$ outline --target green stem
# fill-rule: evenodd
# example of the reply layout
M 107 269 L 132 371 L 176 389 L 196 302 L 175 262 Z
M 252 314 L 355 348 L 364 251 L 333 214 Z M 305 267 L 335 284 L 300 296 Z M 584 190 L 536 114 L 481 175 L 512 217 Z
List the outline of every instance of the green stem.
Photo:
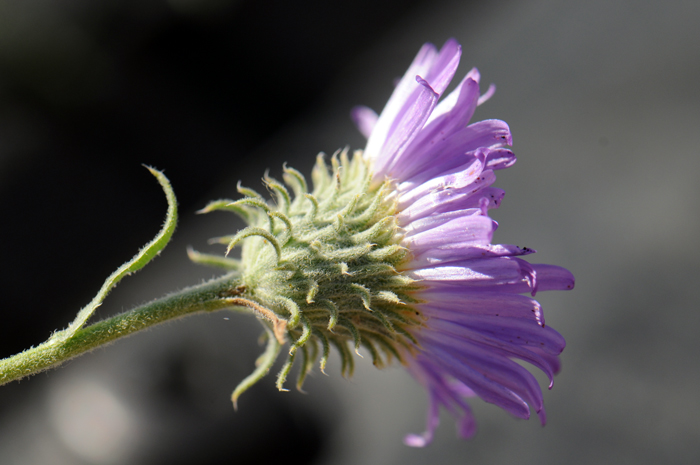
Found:
M 250 311 L 239 303 L 242 299 L 233 298 L 240 293 L 239 289 L 240 281 L 229 275 L 199 285 L 188 288 L 89 326 L 81 328 L 66 339 L 64 331 L 56 333 L 48 340 L 40 345 L 0 361 L 0 385 L 55 367 L 66 361 L 123 337 L 163 322 L 198 312 L 208 312 L 226 308 Z

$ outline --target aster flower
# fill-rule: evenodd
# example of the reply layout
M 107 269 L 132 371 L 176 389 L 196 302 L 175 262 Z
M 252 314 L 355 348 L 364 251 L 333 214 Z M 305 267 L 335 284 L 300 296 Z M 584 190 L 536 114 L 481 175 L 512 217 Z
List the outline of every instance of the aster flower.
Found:
M 459 435 L 468 438 L 475 433 L 475 424 L 465 399 L 476 395 L 520 418 L 528 418 L 533 406 L 543 425 L 546 419 L 541 389 L 532 374 L 512 359 L 523 360 L 542 370 L 551 380 L 560 367 L 558 356 L 565 347 L 563 336 L 545 325 L 540 304 L 521 293 L 529 292 L 534 297 L 538 290 L 566 290 L 574 288 L 574 278 L 567 270 L 555 266 L 530 264 L 519 257 L 535 251 L 510 245 L 490 245 L 497 224 L 488 217 L 487 209 L 498 208 L 504 192 L 491 186 L 495 179 L 494 171 L 512 166 L 516 157 L 506 146 L 513 144 L 508 124 L 498 120 L 488 120 L 467 125 L 477 107 L 494 93 L 493 85 L 482 97 L 479 92 L 479 72 L 473 68 L 452 93 L 437 103 L 453 77 L 460 59 L 461 49 L 457 41 L 449 40 L 439 52 L 430 44 L 424 45 L 401 80 L 380 116 L 364 106 L 354 109 L 352 115 L 361 132 L 369 138 L 364 156 L 373 161 L 373 182 L 391 179 L 397 210 L 398 225 L 404 233 L 400 244 L 411 251 L 411 259 L 400 266 L 401 271 L 425 287 L 411 295 L 421 303 L 413 305 L 425 319 L 424 325 L 409 329 L 417 341 L 411 356 L 405 357 L 410 372 L 428 391 L 430 402 L 426 432 L 421 435 L 407 435 L 405 443 L 411 446 L 423 446 L 430 442 L 438 422 L 439 407 L 443 406 L 457 418 Z
M 225 211 L 239 215 L 248 225 L 233 235 L 213 240 L 228 246 L 224 257 L 188 251 L 192 261 L 225 269 L 226 275 L 167 296 L 89 326 L 85 325 L 113 287 L 124 277 L 142 268 L 166 246 L 174 230 L 177 217 L 176 198 L 165 175 L 151 169 L 165 191 L 169 209 L 162 231 L 133 258 L 108 277 L 100 291 L 65 330 L 55 332 L 46 342 L 0 362 L 0 384 L 31 375 L 151 325 L 197 312 L 227 309 L 251 313 L 261 321 L 266 348 L 253 371 L 232 393 L 234 408 L 241 395 L 270 371 L 285 347 L 285 360 L 276 378 L 281 391 L 296 361 L 298 366 L 297 386 L 300 390 L 316 360 L 325 371 L 331 345 L 339 351 L 342 375 L 353 374 L 354 352 L 362 347 L 380 369 L 398 359 L 426 389 L 430 398 L 426 433 L 405 437 L 409 446 L 424 446 L 432 440 L 441 406 L 457 418 L 459 435 L 466 438 L 474 434 L 475 426 L 466 398 L 477 396 L 521 418 L 529 418 L 531 406 L 545 423 L 542 393 L 533 375 L 515 361 L 526 361 L 552 378 L 559 369 L 558 357 L 566 342 L 555 330 L 545 326 L 541 308 L 533 298 L 537 291 L 573 289 L 573 275 L 557 266 L 530 264 L 521 258 L 534 250 L 490 243 L 497 225 L 487 214 L 499 205 L 505 192 L 492 186 L 497 171 L 515 163 L 510 130 L 503 121 L 489 120 L 468 124 L 477 106 L 494 94 L 493 86 L 480 96 L 478 71 L 472 69 L 453 92 L 439 102 L 458 66 L 461 50 L 457 41 L 449 40 L 439 52 L 430 44 L 423 46 L 380 115 L 360 106 L 351 114 L 368 141 L 365 151 L 338 151 L 329 161 L 319 154 L 311 176 L 312 188 L 300 172 L 284 166 L 282 183 L 266 175 L 263 181 L 275 199 L 267 200 L 253 189 L 237 186 L 242 198 L 212 201 L 200 212 Z M 234 247 L 241 247 L 240 259 L 227 256 Z

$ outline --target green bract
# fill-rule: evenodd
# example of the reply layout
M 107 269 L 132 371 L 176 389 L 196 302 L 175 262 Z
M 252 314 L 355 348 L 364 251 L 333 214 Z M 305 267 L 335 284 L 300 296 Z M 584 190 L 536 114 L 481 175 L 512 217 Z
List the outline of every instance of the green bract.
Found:
M 227 253 L 235 246 L 242 245 L 241 260 L 200 254 L 191 251 L 190 256 L 196 262 L 223 267 L 238 275 L 240 286 L 230 292 L 237 305 L 246 306 L 257 313 L 265 328 L 268 346 L 255 371 L 238 386 L 232 395 L 234 403 L 243 392 L 267 373 L 276 360 L 283 343 L 289 342 L 288 358 L 276 380 L 280 390 L 299 352 L 302 359 L 297 385 L 300 389 L 306 375 L 320 355 L 320 368 L 324 371 L 331 344 L 337 347 L 342 360 L 341 373 L 351 375 L 354 367 L 351 348 L 357 351 L 362 344 L 369 352 L 376 366 L 383 366 L 395 357 L 401 361 L 404 353 L 411 350 L 415 341 L 407 329 L 422 324 L 421 315 L 408 304 L 416 301 L 409 295 L 420 287 L 397 270 L 408 258 L 410 252 L 400 245 L 401 232 L 397 225 L 389 180 L 378 186 L 371 186 L 371 165 L 357 151 L 350 161 L 347 150 L 332 156 L 330 168 L 320 154 L 312 173 L 313 190 L 309 193 L 304 176 L 292 168 L 284 167 L 284 183 L 293 191 L 291 196 L 284 184 L 265 176 L 266 187 L 274 194 L 275 203 L 267 201 L 255 191 L 238 186 L 238 191 L 246 197 L 239 200 L 220 200 L 212 202 L 201 211 L 226 210 L 238 214 L 249 226 L 232 236 L 214 240 L 228 245 Z

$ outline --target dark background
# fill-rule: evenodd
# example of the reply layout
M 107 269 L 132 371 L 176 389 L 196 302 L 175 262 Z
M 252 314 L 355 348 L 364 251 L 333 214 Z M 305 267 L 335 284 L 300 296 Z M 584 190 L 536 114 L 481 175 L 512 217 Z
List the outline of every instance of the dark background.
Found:
M 317 152 L 364 145 L 347 117 L 351 106 L 364 102 L 379 111 L 421 44 L 456 37 L 465 47 L 457 78 L 478 65 L 485 84 L 496 82 L 497 94 L 477 112 L 475 119 L 500 118 L 511 124 L 518 164 L 500 174 L 496 185 L 508 192 L 502 208 L 492 214 L 501 225 L 493 241 L 537 248 L 531 261 L 564 265 L 577 275 L 577 287 L 572 293 L 538 293 L 549 323 L 567 338 L 563 370 L 546 396 L 549 422 L 544 430 L 534 421 L 516 421 L 492 405 L 473 402 L 480 433 L 468 443 L 454 439 L 453 421 L 445 415 L 433 446 L 421 451 L 402 446 L 402 434 L 422 431 L 426 396 L 400 367 L 377 372 L 365 359 L 350 382 L 339 377 L 338 360 L 332 358 L 326 377 L 316 373 L 304 386 L 309 395 L 278 393 L 269 377 L 243 396 L 235 414 L 228 399 L 233 388 L 250 371 L 261 348 L 255 343 L 260 327 L 249 317 L 216 313 L 167 324 L 81 358 L 60 369 L 0 388 L 0 463 L 19 464 L 299 463 L 362 464 L 419 463 L 695 463 L 700 461 L 700 399 L 698 253 L 700 194 L 697 136 L 700 119 L 699 5 L 690 1 L 451 1 L 257 2 L 244 0 L 52 1 L 0 1 L 0 242 L 2 249 L 0 356 L 7 356 L 42 342 L 88 302 L 109 274 L 156 234 L 167 209 L 161 190 L 141 163 L 165 170 L 178 196 L 182 221 L 165 253 L 137 275 L 125 279 L 97 312 L 101 318 L 214 275 L 187 262 L 185 246 L 212 252 L 206 238 L 234 232 L 241 225 L 225 215 L 193 215 L 210 199 L 234 196 L 236 180 L 255 188 L 267 166 L 276 174 L 285 160 L 307 174 Z
M 8 2 L 0 8 L 3 46 L 0 50 L 0 104 L 1 132 L 0 213 L 4 226 L 0 231 L 0 243 L 18 245 L 6 247 L 2 282 L 12 283 L 4 297 L 7 308 L 53 308 L 40 321 L 29 311 L 8 312 L 6 323 L 19 330 L 0 340 L 0 351 L 4 357 L 26 347 L 65 323 L 77 298 L 87 298 L 119 262 L 152 237 L 163 214 L 162 194 L 141 163 L 164 170 L 176 187 L 182 215 L 187 217 L 202 206 L 211 190 L 235 173 L 246 169 L 251 152 L 285 124 L 317 105 L 346 63 L 361 53 L 417 1 L 357 1 L 335 4 L 319 1 L 305 3 L 210 0 L 152 1 L 127 2 Z

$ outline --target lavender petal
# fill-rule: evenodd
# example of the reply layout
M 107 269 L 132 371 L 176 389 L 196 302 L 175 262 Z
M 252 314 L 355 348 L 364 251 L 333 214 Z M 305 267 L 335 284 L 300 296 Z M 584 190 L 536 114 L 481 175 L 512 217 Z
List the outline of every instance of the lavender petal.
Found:
M 365 106 L 356 106 L 351 111 L 351 117 L 358 128 L 361 134 L 367 138 L 369 138 L 378 120 L 378 115 L 371 109 Z

